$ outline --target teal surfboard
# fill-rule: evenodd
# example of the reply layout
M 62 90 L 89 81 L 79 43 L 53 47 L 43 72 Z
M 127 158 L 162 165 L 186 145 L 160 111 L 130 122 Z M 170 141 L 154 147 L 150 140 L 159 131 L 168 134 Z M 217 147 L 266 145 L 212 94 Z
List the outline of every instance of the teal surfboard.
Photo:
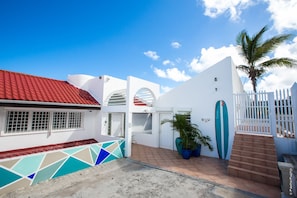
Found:
M 222 100 L 216 102 L 215 111 L 215 125 L 216 137 L 217 149 L 219 157 L 220 158 L 225 160 L 228 152 L 229 140 L 229 135 L 228 116 L 228 112 L 226 103 Z

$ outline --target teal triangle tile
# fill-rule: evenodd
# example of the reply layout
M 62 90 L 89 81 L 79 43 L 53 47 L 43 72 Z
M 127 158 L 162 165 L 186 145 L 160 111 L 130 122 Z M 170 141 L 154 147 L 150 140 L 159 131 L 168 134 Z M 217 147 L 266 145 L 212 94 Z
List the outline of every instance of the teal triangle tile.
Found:
M 99 154 L 101 147 L 99 145 L 95 144 L 90 146 L 92 147 L 91 148 L 95 153 L 97 156 Z
M 40 154 L 36 155 L 31 155 L 23 157 L 22 159 L 18 161 L 18 162 L 12 169 L 12 170 L 25 177 L 29 176 L 28 175 L 36 172 L 40 166 L 41 163 L 44 157 L 44 154 Z
M 118 147 L 111 153 L 114 155 L 118 158 L 122 158 L 123 156 L 121 149 Z
M 0 168 L 0 173 L 1 177 L 0 182 L 0 188 L 1 188 L 23 177 L 12 172 L 1 167 Z
M 122 141 L 120 144 L 121 151 L 124 157 L 125 151 L 125 141 Z
M 69 157 L 68 159 L 63 165 L 56 173 L 53 177 L 54 178 L 68 174 L 81 170 L 86 168 L 91 167 L 90 165 L 83 162 L 79 160 L 72 157 Z
M 97 159 L 95 164 L 97 165 L 102 163 L 102 162 L 109 154 L 109 152 L 105 151 L 107 150 L 101 149 L 100 153 Z
M 96 154 L 91 148 L 90 150 L 91 154 L 93 163 L 93 166 L 95 164 L 98 154 Z
M 111 145 L 114 144 L 114 141 L 110 142 L 107 142 L 102 144 L 102 148 L 106 148 Z
M 57 163 L 52 164 L 49 166 L 37 172 L 37 173 L 35 177 L 33 182 L 31 183 L 34 184 L 39 183 L 39 182 L 47 180 L 52 178 L 52 177 L 57 171 L 66 160 L 68 158 L 65 158 L 61 160 L 56 162 Z
M 86 146 L 78 146 L 80 147 L 76 147 L 65 149 L 64 148 L 63 152 L 68 154 L 69 155 L 73 155 L 73 154 L 78 152 L 86 148 L 84 147 Z
M 118 159 L 118 158 L 111 154 L 112 155 L 110 155 L 101 163 L 105 163 L 113 160 Z

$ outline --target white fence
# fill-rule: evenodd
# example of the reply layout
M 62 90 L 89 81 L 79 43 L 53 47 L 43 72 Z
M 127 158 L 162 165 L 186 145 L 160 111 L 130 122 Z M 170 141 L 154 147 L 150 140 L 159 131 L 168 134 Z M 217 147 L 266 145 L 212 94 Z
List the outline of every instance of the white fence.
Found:
M 278 136 L 278 137 L 295 138 L 295 128 L 293 112 L 292 100 L 292 96 L 291 91 L 289 89 L 285 90 L 275 91 L 275 103 L 276 123 L 276 132 Z
M 235 108 L 235 131 L 237 132 L 258 134 L 273 135 L 277 137 L 290 138 L 295 138 L 296 126 L 296 121 L 295 117 L 297 114 L 296 109 L 296 105 L 297 85 L 295 84 L 291 89 L 281 90 L 274 93 L 265 93 L 267 92 L 254 93 L 234 94 Z
M 250 93 L 238 94 L 234 95 L 235 107 L 235 120 L 236 132 L 254 133 L 259 134 L 271 134 L 271 122 L 269 114 L 269 109 L 271 101 L 269 99 L 269 94 L 263 92 L 254 94 L 256 93 Z

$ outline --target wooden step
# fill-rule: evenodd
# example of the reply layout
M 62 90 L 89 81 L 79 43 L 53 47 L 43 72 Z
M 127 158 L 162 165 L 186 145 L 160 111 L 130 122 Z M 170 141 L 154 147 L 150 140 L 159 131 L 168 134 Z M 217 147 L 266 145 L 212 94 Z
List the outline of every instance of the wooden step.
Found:
M 256 146 L 260 148 L 273 149 L 275 149 L 275 143 L 270 141 L 266 142 L 258 141 L 249 141 L 243 140 L 239 139 L 241 140 L 235 140 L 234 143 L 236 145 L 250 146 L 252 147 Z
M 266 154 L 274 155 L 276 153 L 275 148 L 269 148 L 254 146 L 247 146 L 240 144 L 234 144 L 233 147 L 234 149 L 248 151 L 261 153 Z
M 256 164 L 253 162 L 248 162 L 232 160 L 229 160 L 229 164 L 230 166 L 234 166 L 240 168 L 241 168 L 252 171 L 261 173 L 266 174 L 272 175 L 279 176 L 278 171 L 278 167 L 274 165 L 264 166 Z
M 254 135 L 241 134 L 237 134 L 236 133 L 234 141 L 235 140 L 236 141 L 240 140 L 243 141 L 251 142 L 268 143 L 274 143 L 274 140 L 272 136 L 268 136 Z
M 263 183 L 275 186 L 279 186 L 280 184 L 280 180 L 279 176 L 270 175 L 257 172 L 250 170 L 246 170 L 246 169 L 233 166 L 229 165 L 231 166 L 228 166 L 228 174 L 232 176 L 238 177 L 254 181 L 261 183 Z
M 262 159 L 270 161 L 277 161 L 277 159 L 276 155 L 262 153 L 249 151 L 246 151 L 238 149 L 232 149 L 231 158 L 233 153 L 237 155 L 251 157 L 259 159 Z
M 230 160 L 240 161 L 245 162 L 253 162 L 255 164 L 265 166 L 273 166 L 277 167 L 277 161 L 273 160 L 266 160 L 262 158 L 258 158 L 246 156 L 236 155 L 238 154 L 232 154 L 230 158 Z M 273 158 L 274 160 L 274 157 Z
M 279 186 L 280 182 L 279 172 L 277 164 L 277 158 L 274 140 L 272 136 L 268 136 L 244 134 L 237 134 L 236 132 L 234 139 L 232 150 L 228 166 L 228 174 L 234 176 L 259 182 L 272 185 Z

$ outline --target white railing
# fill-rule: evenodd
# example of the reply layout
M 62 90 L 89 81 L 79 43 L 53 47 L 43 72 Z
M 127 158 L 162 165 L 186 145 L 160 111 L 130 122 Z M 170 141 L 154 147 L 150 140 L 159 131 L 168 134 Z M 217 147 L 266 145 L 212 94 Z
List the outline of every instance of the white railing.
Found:
M 295 129 L 296 120 L 294 114 L 296 115 L 296 100 L 297 90 L 296 85 L 294 89 L 289 89 L 279 90 L 274 93 L 268 93 L 264 92 L 256 93 L 250 93 L 236 94 L 234 95 L 235 111 L 235 127 L 236 132 L 248 133 L 261 134 L 276 135 L 278 137 L 291 138 L 295 138 Z
M 292 96 L 291 92 L 288 88 L 287 90 L 277 90 L 275 93 L 275 103 L 276 123 L 276 132 L 278 137 L 295 138 L 295 126 L 294 122 L 293 109 Z
M 260 93 L 250 93 L 236 94 L 234 95 L 235 107 L 235 120 L 236 132 L 250 133 L 265 134 L 271 134 L 270 124 L 269 109 L 269 104 L 268 95 L 265 91 Z

